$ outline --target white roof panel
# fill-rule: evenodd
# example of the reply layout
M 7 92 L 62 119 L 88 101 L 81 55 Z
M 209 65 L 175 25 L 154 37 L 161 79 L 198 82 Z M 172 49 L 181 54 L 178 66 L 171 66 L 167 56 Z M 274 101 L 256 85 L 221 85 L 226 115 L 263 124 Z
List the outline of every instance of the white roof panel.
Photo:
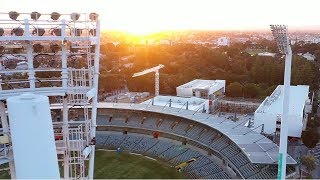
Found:
M 142 104 L 111 103 L 99 103 L 97 108 L 112 108 L 119 109 L 138 110 L 142 110 L 148 112 L 163 113 L 171 115 L 177 116 L 195 121 L 209 126 L 219 131 L 229 138 L 242 149 L 245 154 L 252 163 L 269 164 L 277 164 L 278 160 L 279 153 L 279 147 L 274 143 L 270 140 L 264 136 L 242 125 L 239 125 L 239 122 L 235 122 L 227 120 L 223 117 L 219 117 L 202 113 L 197 113 L 193 116 L 194 112 L 182 109 L 178 112 L 179 109 L 175 108 L 170 108 L 168 107 L 164 108 L 160 106 L 149 106 Z M 296 164 L 296 162 L 291 156 L 287 156 L 287 164 Z
M 221 89 L 224 85 L 221 81 L 217 80 L 206 80 L 196 79 L 194 80 L 189 82 L 185 84 L 178 86 L 178 88 L 186 88 L 199 89 L 203 89 L 203 90 L 215 87 L 220 87 Z
M 304 85 L 300 85 L 296 86 L 290 86 L 290 90 L 289 105 L 290 106 L 289 111 L 289 115 L 302 115 L 304 106 L 307 99 L 308 99 L 309 87 L 310 86 Z M 279 85 L 274 91 L 271 95 L 266 98 L 256 111 L 256 113 L 263 113 L 278 114 L 282 114 L 282 110 L 283 92 L 283 85 Z

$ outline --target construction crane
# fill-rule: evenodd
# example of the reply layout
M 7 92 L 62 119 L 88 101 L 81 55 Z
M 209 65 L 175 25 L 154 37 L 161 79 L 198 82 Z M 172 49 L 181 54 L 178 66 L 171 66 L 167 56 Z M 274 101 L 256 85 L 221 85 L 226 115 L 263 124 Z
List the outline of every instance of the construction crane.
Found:
M 141 76 L 147 74 L 151 72 L 155 72 L 155 96 L 158 96 L 159 94 L 159 70 L 164 67 L 165 67 L 164 65 L 160 64 L 159 65 L 145 70 L 137 73 L 134 73 L 132 77 L 136 77 Z

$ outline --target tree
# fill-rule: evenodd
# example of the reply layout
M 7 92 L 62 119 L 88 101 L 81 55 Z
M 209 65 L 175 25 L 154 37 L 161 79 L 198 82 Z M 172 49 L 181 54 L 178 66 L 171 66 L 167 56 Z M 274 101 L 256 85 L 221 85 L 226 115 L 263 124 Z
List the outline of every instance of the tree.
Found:
M 233 97 L 239 97 L 243 95 L 243 89 L 242 85 L 238 82 L 233 82 L 235 83 L 231 83 L 227 86 L 226 90 L 227 88 L 227 95 Z
M 243 90 L 245 95 L 245 97 L 250 98 L 256 98 L 260 93 L 261 89 L 256 84 L 252 83 L 249 83 L 245 85 Z
M 310 155 L 306 155 L 301 158 L 301 163 L 305 166 L 306 166 L 307 169 L 309 173 L 313 171 L 316 167 L 316 159 L 313 155 L 309 154 Z
M 311 129 L 307 129 L 307 130 L 302 132 L 302 140 L 306 147 L 310 148 L 314 148 L 318 142 L 319 136 L 319 135 L 316 128 L 309 128 Z
M 317 116 L 313 116 L 315 117 L 310 117 L 307 124 L 307 128 L 316 128 L 320 126 L 319 120 Z
M 315 50 L 315 53 L 314 54 L 316 58 L 315 60 L 319 62 L 320 62 L 320 50 Z

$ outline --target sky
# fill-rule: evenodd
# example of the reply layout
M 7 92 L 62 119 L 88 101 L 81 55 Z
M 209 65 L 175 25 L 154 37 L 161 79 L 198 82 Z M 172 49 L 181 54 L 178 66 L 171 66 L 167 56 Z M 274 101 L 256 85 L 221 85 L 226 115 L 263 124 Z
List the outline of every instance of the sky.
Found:
M 289 29 L 299 28 L 301 29 L 316 28 L 320 29 L 320 15 L 318 9 L 320 6 L 320 0 L 51 0 L 0 0 L 1 7 L 0 11 L 3 12 L 15 11 L 28 13 L 34 11 L 49 13 L 55 11 L 63 13 L 81 12 L 85 13 L 96 12 L 100 15 L 101 24 L 103 29 L 118 30 L 122 30 L 134 33 L 144 33 L 155 32 L 163 30 L 253 30 L 257 29 L 261 30 L 268 29 L 270 24 L 285 24 L 289 25 Z

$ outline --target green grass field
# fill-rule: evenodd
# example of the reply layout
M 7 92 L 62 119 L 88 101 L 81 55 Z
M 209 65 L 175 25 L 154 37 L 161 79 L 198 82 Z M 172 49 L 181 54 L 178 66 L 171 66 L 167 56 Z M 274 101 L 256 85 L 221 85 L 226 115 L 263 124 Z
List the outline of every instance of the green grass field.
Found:
M 142 156 L 125 153 L 118 154 L 112 151 L 108 151 L 98 150 L 95 154 L 95 173 L 94 178 L 97 179 L 183 179 L 186 177 L 181 173 L 176 171 L 175 168 L 169 166 L 163 162 L 159 161 L 155 161 Z M 5 171 L 0 171 L 0 179 L 6 179 L 10 178 L 9 174 Z
M 164 163 L 159 161 L 155 161 L 142 156 L 133 155 L 126 153 L 117 154 L 116 152 L 104 151 L 96 151 L 95 158 L 95 178 L 112 179 L 124 179 L 122 178 L 129 179 L 183 179 L 185 178 L 182 173 L 176 171 L 175 168 L 171 167 Z

